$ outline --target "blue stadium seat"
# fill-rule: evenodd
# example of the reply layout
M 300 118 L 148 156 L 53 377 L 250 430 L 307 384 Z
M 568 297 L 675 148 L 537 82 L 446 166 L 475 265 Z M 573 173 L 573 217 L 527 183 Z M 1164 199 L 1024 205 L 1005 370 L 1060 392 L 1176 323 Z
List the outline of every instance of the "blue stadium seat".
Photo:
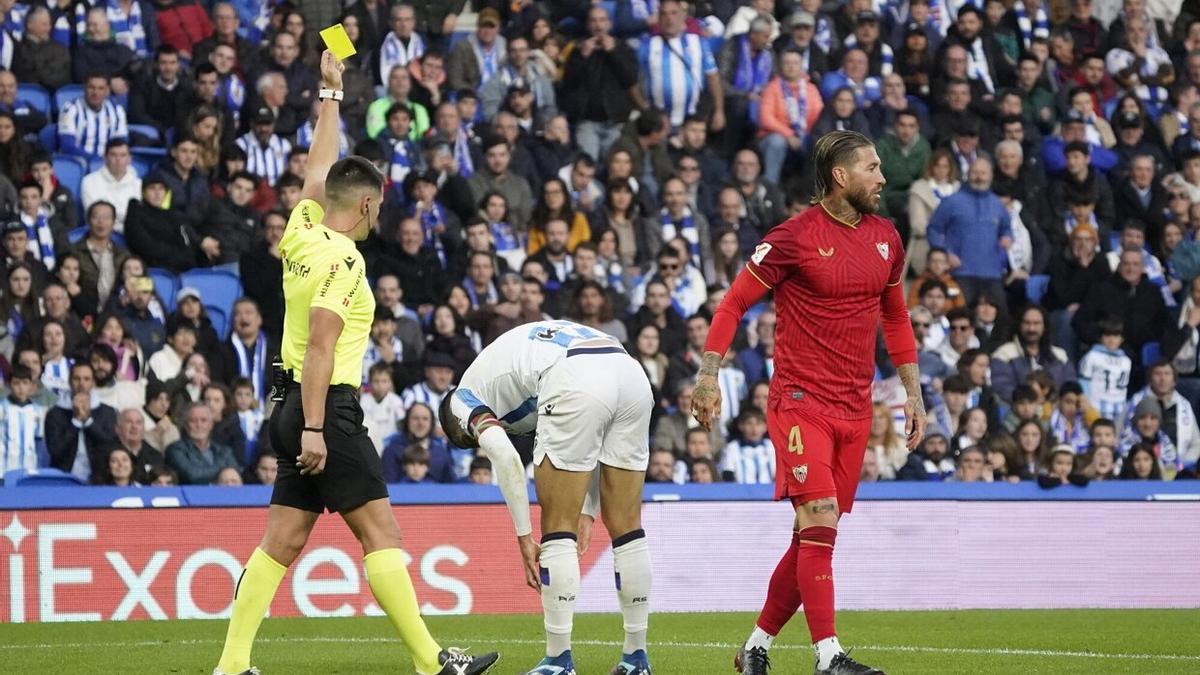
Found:
M 614 0 L 602 0 L 598 3 L 609 14 L 610 21 L 615 20 L 617 2 Z
M 50 122 L 40 130 L 38 134 L 38 141 L 42 148 L 48 152 L 55 152 L 58 148 L 57 125 Z
M 18 84 L 17 101 L 24 101 L 39 111 L 48 116 L 50 115 L 51 99 L 50 95 L 41 85 L 29 83 L 27 84 Z
M 1161 346 L 1159 342 L 1153 341 L 1144 344 L 1141 351 L 1142 366 L 1148 366 L 1159 360 L 1161 356 Z
M 229 271 L 208 269 L 194 269 L 182 273 L 179 278 L 179 288 L 191 287 L 199 291 L 204 306 L 219 308 L 226 312 L 230 311 L 234 302 L 243 294 L 241 281 L 236 275 Z
M 64 105 L 83 95 L 84 91 L 83 85 L 71 83 L 63 86 L 56 90 L 53 97 L 54 105 L 54 116 L 57 117 Z
M 220 339 L 223 340 L 227 337 L 228 323 L 228 308 L 224 308 L 206 304 L 205 308 L 214 329 Z
M 28 472 L 22 469 L 9 471 L 4 474 L 4 488 L 23 487 L 74 487 L 87 484 L 71 474 L 54 468 L 41 468 Z
M 128 129 L 131 139 L 134 134 L 139 134 L 145 139 L 156 144 L 161 144 L 162 140 L 161 136 L 157 128 L 149 125 L 137 124 L 128 124 Z
M 1047 291 L 1050 280 L 1049 275 L 1031 275 L 1026 281 L 1026 296 L 1030 303 L 1036 304 L 1040 304 L 1043 297 Z
M 105 160 L 101 157 L 93 157 L 88 159 L 88 172 L 91 173 L 101 170 L 105 165 Z
M 159 162 L 162 158 L 167 156 L 167 150 L 161 147 L 143 146 L 130 146 L 132 156 L 136 159 L 141 158 L 153 164 Z
M 167 270 L 160 268 L 154 268 L 152 267 L 147 269 L 147 275 L 153 280 L 156 292 L 164 304 L 164 309 L 168 312 L 173 312 L 175 308 L 175 296 L 180 287 L 178 278 L 174 274 Z
M 55 174 L 60 184 L 76 197 L 80 196 L 82 178 L 88 171 L 87 161 L 83 158 L 71 155 L 55 154 L 52 159 Z
M 145 178 L 154 167 L 157 161 L 149 157 L 133 154 L 131 162 L 131 165 L 139 177 Z

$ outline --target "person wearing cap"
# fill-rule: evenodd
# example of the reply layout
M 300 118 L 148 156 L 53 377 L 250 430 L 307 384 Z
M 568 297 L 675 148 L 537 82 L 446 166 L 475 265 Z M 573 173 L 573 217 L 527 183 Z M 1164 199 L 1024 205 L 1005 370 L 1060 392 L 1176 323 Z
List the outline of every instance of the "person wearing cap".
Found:
M 1085 118 L 1076 109 L 1069 109 L 1062 119 L 1057 133 L 1043 139 L 1043 158 L 1047 174 L 1054 176 L 1061 174 L 1069 168 L 1065 150 L 1070 143 L 1083 143 L 1087 152 L 1087 165 L 1104 175 L 1116 168 L 1118 158 L 1116 153 L 1098 144 L 1090 143 L 1087 139 L 1087 126 Z M 1082 172 L 1076 167 L 1077 174 Z
M 896 471 L 896 481 L 946 481 L 952 479 L 956 471 L 955 463 L 950 451 L 950 442 L 940 430 L 935 429 L 927 433 L 917 450 L 909 454 L 906 463 Z
M 696 113 L 704 96 L 711 102 L 711 130 L 717 132 L 725 128 L 726 118 L 723 87 L 720 74 L 707 40 L 698 34 L 686 32 L 687 3 L 680 0 L 661 0 L 659 10 L 659 34 L 643 38 L 638 53 L 644 85 L 643 95 L 650 106 L 664 112 L 672 128 L 680 127 L 686 117 Z
M 167 186 L 171 207 L 182 212 L 191 223 L 197 222 L 202 218 L 211 195 L 209 177 L 198 167 L 199 145 L 195 138 L 187 133 L 178 133 L 172 142 L 168 157 L 148 174 L 162 181 Z
M 830 67 L 830 54 L 815 42 L 814 37 L 817 18 L 813 13 L 800 9 L 791 14 L 784 23 L 788 31 L 786 39 L 776 39 L 773 43 L 778 59 L 787 51 L 796 51 L 800 54 L 802 68 L 812 81 L 818 81 Z
M 949 252 L 954 278 L 962 287 L 966 304 L 971 305 L 980 293 L 986 291 L 991 299 L 998 304 L 1004 303 L 1005 296 L 1002 279 L 1006 261 L 1005 251 L 1013 244 L 1010 217 L 1001 200 L 991 191 L 993 164 L 990 158 L 982 156 L 975 159 L 970 167 L 967 184 L 953 195 L 941 201 L 930 220 L 927 229 L 927 238 L 930 246 L 944 248 Z
M 1117 143 L 1113 148 L 1118 157 L 1118 164 L 1113 173 L 1112 180 L 1114 184 L 1128 175 L 1134 157 L 1145 155 L 1150 157 L 1154 176 L 1162 176 L 1166 174 L 1171 163 L 1168 154 L 1163 151 L 1163 146 L 1147 138 L 1146 119 L 1141 115 L 1132 111 L 1114 113 L 1113 127 L 1117 138 Z
M 394 65 L 386 79 L 387 87 L 385 94 L 371 103 L 368 107 L 366 115 L 366 130 L 369 138 L 376 138 L 387 127 L 387 114 L 395 103 L 402 104 L 410 110 L 412 121 L 409 132 L 411 140 L 416 141 L 423 137 L 430 126 L 430 113 L 426 107 L 410 98 L 413 92 L 412 76 L 406 66 Z
M 1179 450 L 1172 440 L 1163 429 L 1164 418 L 1163 409 L 1160 402 L 1151 397 L 1145 397 L 1135 404 L 1131 403 L 1130 412 L 1127 416 L 1129 423 L 1123 430 L 1119 450 L 1126 462 L 1132 462 L 1140 450 L 1149 452 L 1161 476 L 1150 476 L 1156 478 L 1171 479 L 1178 470 L 1176 463 L 1181 459 Z M 1122 470 L 1121 476 L 1126 477 L 1129 472 Z
M 445 63 L 448 87 L 453 90 L 470 88 L 478 90 L 506 64 L 506 41 L 499 31 L 501 23 L 499 13 L 490 6 L 480 11 L 476 17 L 476 30 L 451 48 Z
M 300 201 L 292 212 L 279 247 L 283 257 L 286 309 L 279 378 L 284 390 L 270 418 L 272 445 L 280 457 L 263 544 L 249 557 L 235 596 L 224 648 L 213 675 L 235 675 L 250 669 L 251 648 L 262 619 L 291 563 L 297 558 L 322 512 L 337 511 L 362 545 L 367 579 L 377 603 L 404 641 L 418 673 L 446 675 L 481 675 L 498 659 L 497 653 L 472 657 L 463 652 L 442 649 L 425 627 L 402 550 L 379 455 L 362 425 L 358 386 L 375 303 L 368 285 L 363 255 L 355 247 L 375 226 L 384 197 L 385 177 L 371 161 L 357 155 L 337 160 L 344 65 L 327 49 L 321 60 L 322 87 L 316 95 L 322 102 Z
M 237 139 L 236 145 L 247 154 L 246 170 L 266 181 L 268 185 L 274 186 L 285 170 L 287 157 L 292 148 L 291 143 L 274 132 L 275 114 L 267 107 L 260 107 L 251 117 L 251 130 Z
M 163 268 L 177 274 L 197 266 L 202 239 L 181 211 L 167 205 L 168 187 L 160 175 L 152 173 L 142 183 L 140 200 L 131 200 L 128 207 L 126 227 L 124 235 L 131 253 L 142 258 L 148 266 Z M 219 242 L 214 241 L 207 244 L 210 248 Z
M 846 49 L 855 48 L 862 49 L 868 58 L 868 70 L 871 75 L 878 77 L 889 75 L 893 72 L 895 55 L 891 46 L 880 38 L 880 17 L 873 9 L 857 12 L 853 33 L 845 38 L 844 45 Z
M 3 258 L 0 264 L 0 279 L 7 279 L 9 270 L 16 265 L 24 265 L 29 269 L 32 283 L 30 293 L 35 295 L 43 287 L 50 276 L 47 267 L 29 248 L 28 228 L 19 220 L 9 220 L 0 221 L 0 236 L 3 246 Z
M 507 62 L 478 91 L 483 114 L 485 120 L 491 120 L 502 105 L 515 84 L 522 83 L 533 94 L 533 105 L 541 119 L 547 119 L 557 113 L 557 108 L 553 81 L 541 72 L 530 58 L 531 46 L 529 40 L 524 36 L 518 35 L 510 38 L 506 44 Z
M 123 232 L 127 208 L 130 200 L 139 198 L 141 191 L 141 179 L 131 165 L 132 157 L 128 140 L 121 138 L 113 138 L 107 143 L 104 154 L 104 165 L 83 177 L 80 190 L 80 200 L 85 210 L 98 200 L 103 199 L 114 204 L 117 210 L 116 231 Z

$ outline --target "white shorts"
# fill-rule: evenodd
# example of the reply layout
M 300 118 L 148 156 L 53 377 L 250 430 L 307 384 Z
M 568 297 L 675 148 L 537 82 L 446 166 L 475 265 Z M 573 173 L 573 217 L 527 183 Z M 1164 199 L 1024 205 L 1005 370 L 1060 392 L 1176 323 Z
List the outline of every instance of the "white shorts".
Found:
M 536 466 L 547 456 L 555 468 L 569 471 L 590 472 L 596 468 L 597 462 L 617 468 L 636 471 L 646 471 L 649 454 L 649 427 L 653 402 L 653 395 L 646 375 L 640 364 L 625 353 L 580 354 L 564 358 L 544 375 L 538 398 L 538 417 L 533 458 Z

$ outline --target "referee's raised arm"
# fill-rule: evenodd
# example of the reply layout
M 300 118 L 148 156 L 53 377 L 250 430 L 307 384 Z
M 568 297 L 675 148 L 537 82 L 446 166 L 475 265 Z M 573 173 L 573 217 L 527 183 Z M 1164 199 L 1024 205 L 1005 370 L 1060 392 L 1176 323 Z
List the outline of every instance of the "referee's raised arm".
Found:
M 324 50 L 320 66 L 322 81 L 322 89 L 338 93 L 321 99 L 318 116 L 309 150 L 307 171 L 300 199 L 311 199 L 320 203 L 324 207 L 328 206 L 325 200 L 325 181 L 330 168 L 338 160 L 339 150 L 340 107 L 342 88 L 342 75 L 345 66 L 328 50 Z

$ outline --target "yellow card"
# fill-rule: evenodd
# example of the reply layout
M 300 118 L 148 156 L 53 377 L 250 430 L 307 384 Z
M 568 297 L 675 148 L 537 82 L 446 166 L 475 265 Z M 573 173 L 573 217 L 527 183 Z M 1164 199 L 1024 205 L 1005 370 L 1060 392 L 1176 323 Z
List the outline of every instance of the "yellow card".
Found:
M 356 48 L 349 38 L 342 24 L 339 23 L 320 31 L 320 34 L 326 46 L 340 61 L 356 54 Z

